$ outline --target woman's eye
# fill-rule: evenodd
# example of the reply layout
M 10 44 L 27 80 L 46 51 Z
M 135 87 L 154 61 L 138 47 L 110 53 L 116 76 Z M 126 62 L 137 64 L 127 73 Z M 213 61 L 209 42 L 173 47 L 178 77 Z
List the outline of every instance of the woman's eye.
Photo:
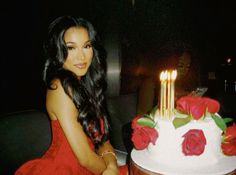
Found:
M 71 50 L 75 49 L 75 48 L 71 46 L 67 46 L 67 50 Z
M 87 44 L 83 47 L 88 49 L 92 47 L 93 46 L 89 43 L 90 44 Z

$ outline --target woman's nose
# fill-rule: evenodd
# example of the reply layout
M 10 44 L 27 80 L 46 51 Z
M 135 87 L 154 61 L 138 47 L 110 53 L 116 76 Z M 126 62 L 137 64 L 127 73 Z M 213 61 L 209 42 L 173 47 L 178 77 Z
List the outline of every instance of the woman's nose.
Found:
M 83 51 L 84 50 L 79 50 L 77 54 L 77 59 L 81 60 L 85 59 L 85 55 Z

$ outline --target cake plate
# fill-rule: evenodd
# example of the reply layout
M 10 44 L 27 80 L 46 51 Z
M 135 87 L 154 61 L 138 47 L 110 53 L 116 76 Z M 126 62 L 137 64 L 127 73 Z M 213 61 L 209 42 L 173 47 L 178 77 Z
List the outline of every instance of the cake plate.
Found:
M 235 169 L 236 171 L 236 156 L 226 157 L 221 158 L 218 163 L 211 166 L 206 166 L 205 168 L 197 169 L 185 169 L 182 167 L 173 167 L 170 165 L 164 165 L 156 162 L 151 158 L 149 152 L 148 154 L 147 150 L 143 150 L 139 151 L 140 150 L 133 149 L 131 153 L 131 158 L 134 163 L 140 167 L 151 172 L 167 175 L 223 175 L 236 174 Z

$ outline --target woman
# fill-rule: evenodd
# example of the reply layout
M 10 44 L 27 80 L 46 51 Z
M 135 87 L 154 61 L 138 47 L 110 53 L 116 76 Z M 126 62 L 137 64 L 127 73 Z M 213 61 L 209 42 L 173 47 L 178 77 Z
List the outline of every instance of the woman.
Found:
M 79 175 L 90 175 L 95 174 L 112 175 L 121 174 L 127 172 L 127 167 L 118 168 L 116 157 L 114 150 L 108 139 L 109 130 L 105 105 L 104 91 L 105 87 L 105 61 L 102 54 L 98 51 L 102 48 L 99 44 L 96 32 L 91 24 L 87 21 L 81 18 L 76 18 L 69 16 L 62 16 L 53 21 L 49 27 L 49 34 L 44 46 L 47 59 L 44 71 L 44 80 L 47 86 L 46 107 L 48 113 L 51 121 L 53 136 L 52 144 L 45 154 L 41 158 L 30 161 L 24 164 L 16 171 L 15 175 L 24 175 L 28 174 L 33 175 Z

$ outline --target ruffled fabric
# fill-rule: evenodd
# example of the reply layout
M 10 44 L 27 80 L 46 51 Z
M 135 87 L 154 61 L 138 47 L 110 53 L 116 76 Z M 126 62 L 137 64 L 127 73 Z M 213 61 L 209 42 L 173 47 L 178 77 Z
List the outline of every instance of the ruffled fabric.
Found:
M 56 120 L 55 120 L 51 122 L 52 127 L 53 139 L 51 144 L 49 148 L 44 155 L 40 158 L 34 159 L 29 161 L 25 163 L 21 166 L 18 169 L 15 173 L 15 175 L 94 175 L 94 174 L 82 166 L 80 164 L 73 152 L 62 130 L 58 121 Z M 126 165 L 124 166 L 119 167 L 120 173 L 120 175 L 124 175 L 128 172 L 128 168 Z M 89 138 L 88 140 L 91 148 L 94 150 L 94 146 Z

